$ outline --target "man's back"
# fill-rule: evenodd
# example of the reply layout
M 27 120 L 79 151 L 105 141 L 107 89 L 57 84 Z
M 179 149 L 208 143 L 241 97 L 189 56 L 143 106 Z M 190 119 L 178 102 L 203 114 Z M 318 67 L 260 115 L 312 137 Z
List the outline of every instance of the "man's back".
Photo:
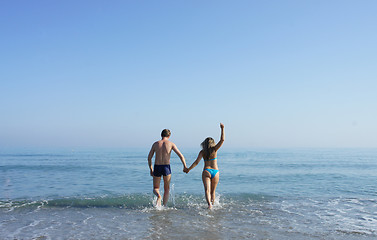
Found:
M 153 146 L 155 153 L 155 165 L 166 165 L 170 164 L 170 158 L 171 152 L 175 144 L 165 138 L 154 143 Z

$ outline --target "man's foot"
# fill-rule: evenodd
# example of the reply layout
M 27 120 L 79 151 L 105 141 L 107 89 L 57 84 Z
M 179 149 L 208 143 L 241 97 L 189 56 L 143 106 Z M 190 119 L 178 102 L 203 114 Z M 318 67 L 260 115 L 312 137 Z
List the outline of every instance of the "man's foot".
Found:
M 160 195 L 158 195 L 156 205 L 157 207 L 161 207 L 161 201 L 162 199 Z
M 153 193 L 157 196 L 156 207 L 161 207 L 161 202 L 162 198 L 160 194 L 155 190 L 153 190 Z

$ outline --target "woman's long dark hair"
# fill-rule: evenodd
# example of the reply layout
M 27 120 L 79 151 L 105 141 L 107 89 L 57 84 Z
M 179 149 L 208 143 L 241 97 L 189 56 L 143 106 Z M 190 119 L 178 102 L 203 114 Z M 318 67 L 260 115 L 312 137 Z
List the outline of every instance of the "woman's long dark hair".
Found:
M 203 158 L 208 161 L 211 155 L 215 150 L 215 142 L 213 138 L 209 137 L 207 137 L 201 144 L 201 145 L 203 152 Z

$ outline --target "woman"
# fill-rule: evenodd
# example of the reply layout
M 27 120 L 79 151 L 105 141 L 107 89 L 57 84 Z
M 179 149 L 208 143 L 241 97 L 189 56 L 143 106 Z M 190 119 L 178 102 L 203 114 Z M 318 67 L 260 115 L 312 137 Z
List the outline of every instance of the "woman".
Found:
M 215 199 L 215 192 L 217 185 L 219 181 L 219 172 L 217 162 L 217 152 L 224 142 L 225 138 L 224 129 L 224 125 L 220 122 L 221 134 L 220 141 L 216 144 L 213 138 L 207 137 L 201 144 L 202 150 L 200 151 L 196 160 L 188 169 L 185 169 L 186 174 L 193 169 L 199 163 L 202 158 L 204 159 L 204 167 L 202 175 L 202 178 L 204 186 L 206 200 L 208 204 L 208 208 L 211 209 L 214 203 Z

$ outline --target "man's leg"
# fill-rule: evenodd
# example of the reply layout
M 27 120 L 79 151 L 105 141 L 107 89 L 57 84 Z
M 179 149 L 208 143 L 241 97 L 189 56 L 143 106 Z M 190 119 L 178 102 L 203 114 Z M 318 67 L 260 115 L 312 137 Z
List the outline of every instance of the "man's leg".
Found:
M 166 176 L 163 176 L 164 182 L 164 190 L 163 205 L 166 206 L 169 198 L 170 188 L 171 174 L 170 174 Z
M 157 197 L 156 207 L 157 206 L 161 206 L 161 199 L 160 190 L 159 192 L 161 177 L 159 177 L 153 176 L 153 192 Z

